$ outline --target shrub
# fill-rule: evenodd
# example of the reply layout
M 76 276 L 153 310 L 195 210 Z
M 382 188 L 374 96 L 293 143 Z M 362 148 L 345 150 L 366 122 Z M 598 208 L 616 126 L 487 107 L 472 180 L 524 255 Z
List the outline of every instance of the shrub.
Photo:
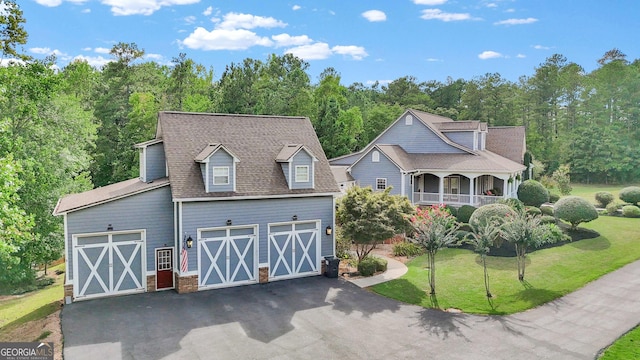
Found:
M 477 209 L 476 207 L 469 205 L 463 205 L 458 209 L 457 216 L 457 221 L 461 223 L 468 223 L 472 215 Z
M 542 224 L 554 224 L 556 223 L 556 219 L 554 216 L 546 215 L 542 215 L 540 218 L 541 225 Z
M 622 208 L 622 213 L 624 217 L 633 218 L 639 218 L 640 216 L 640 207 L 633 205 L 627 205 Z
M 555 203 L 560 199 L 560 195 L 556 193 L 550 193 L 549 196 L 549 202 L 554 203 Z
M 468 223 L 476 229 L 485 225 L 489 221 L 494 218 L 501 224 L 505 222 L 508 216 L 515 216 L 516 212 L 512 208 L 504 204 L 496 203 L 482 206 L 475 211 L 471 216 Z
M 409 257 L 416 256 L 420 255 L 424 253 L 424 249 L 416 244 L 409 242 L 400 242 L 393 245 L 393 252 L 394 256 L 405 256 Z
M 375 257 L 373 258 L 376 265 L 376 271 L 381 271 L 383 272 L 387 270 L 388 262 L 387 260 L 380 258 Z
M 445 209 L 452 215 L 455 217 L 457 216 L 458 209 L 456 207 L 449 205 L 445 205 Z
M 598 214 L 593 204 L 582 198 L 577 196 L 570 196 L 560 199 L 555 206 L 555 217 L 571 224 L 572 229 L 576 229 L 577 225 L 583 222 L 588 222 L 598 218 Z
M 548 234 L 552 243 L 557 243 L 567 241 L 571 241 L 571 237 L 563 232 L 561 228 L 557 226 L 554 221 L 554 223 L 548 223 L 549 230 Z
M 554 210 L 553 206 L 547 205 L 543 205 L 539 207 L 543 215 L 546 215 L 553 216 L 554 212 Z
M 549 201 L 549 193 L 547 189 L 539 182 L 534 180 L 527 180 L 520 184 L 517 191 L 518 198 L 526 205 L 538 207 L 544 203 Z
M 519 199 L 513 198 L 506 198 L 508 199 L 503 199 L 499 201 L 499 203 L 507 205 L 516 211 L 521 211 L 525 210 L 525 205 Z
M 640 187 L 635 186 L 631 186 L 629 187 L 623 188 L 619 193 L 619 198 L 623 201 L 627 203 L 633 204 L 637 206 L 640 201 Z
M 365 276 L 372 276 L 376 271 L 377 264 L 375 260 L 375 258 L 369 256 L 363 259 L 358 263 L 357 268 L 358 271 L 360 275 Z
M 347 259 L 351 256 L 349 252 L 351 245 L 351 241 L 342 235 L 341 227 L 337 226 L 335 231 L 336 249 L 336 257 L 343 259 Z
M 537 216 L 538 216 L 542 215 L 542 211 L 539 208 L 531 206 L 527 206 L 525 209 L 526 213 L 530 215 Z
M 562 195 L 569 195 L 572 190 L 570 183 L 570 167 L 567 165 L 561 165 L 557 170 L 553 172 L 552 177 L 553 180 L 557 186 L 558 189 Z
M 613 194 L 611 192 L 601 191 L 602 192 L 598 192 L 595 194 L 595 198 L 599 207 L 604 208 L 606 208 L 609 204 L 613 202 L 615 198 Z
M 618 205 L 614 202 L 610 203 L 606 206 L 606 212 L 610 215 L 616 215 L 618 211 Z

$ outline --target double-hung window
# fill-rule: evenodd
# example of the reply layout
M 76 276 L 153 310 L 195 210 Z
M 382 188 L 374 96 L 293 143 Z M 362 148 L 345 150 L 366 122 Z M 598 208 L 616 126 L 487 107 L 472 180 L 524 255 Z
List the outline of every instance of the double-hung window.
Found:
M 376 189 L 379 190 L 385 190 L 387 187 L 387 179 L 385 178 L 376 178 Z
M 229 183 L 229 167 L 213 167 L 213 185 L 228 185 Z
M 298 165 L 300 166 L 295 166 L 295 182 L 300 182 L 304 183 L 305 182 L 309 182 L 309 166 L 307 165 Z

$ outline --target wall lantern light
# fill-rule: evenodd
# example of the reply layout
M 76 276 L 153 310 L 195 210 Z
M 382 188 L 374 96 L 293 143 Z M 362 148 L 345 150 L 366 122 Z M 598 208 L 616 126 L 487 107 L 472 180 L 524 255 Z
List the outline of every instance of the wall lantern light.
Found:
M 331 235 L 332 233 L 332 228 L 331 226 L 327 226 L 325 229 L 326 236 L 327 235 Z
M 297 221 L 298 220 L 298 216 L 297 215 L 293 215 L 292 219 L 293 221 Z
M 230 219 L 226 220 L 226 224 L 227 226 L 231 226 L 232 225 L 232 221 L 233 220 Z
M 112 224 L 108 224 L 107 229 L 107 231 L 113 231 L 113 227 Z
M 187 248 L 192 248 L 193 242 L 193 240 L 191 236 L 188 236 L 186 240 L 186 244 Z

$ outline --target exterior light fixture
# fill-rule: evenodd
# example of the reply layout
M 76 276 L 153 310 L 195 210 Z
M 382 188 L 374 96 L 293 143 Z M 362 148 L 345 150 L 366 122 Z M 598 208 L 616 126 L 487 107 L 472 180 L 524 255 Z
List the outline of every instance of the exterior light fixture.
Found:
M 227 226 L 231 226 L 232 225 L 232 221 L 233 220 L 230 219 L 226 220 L 226 224 Z
M 297 221 L 298 220 L 298 216 L 297 215 L 293 215 L 292 218 L 293 221 Z
M 331 226 L 327 226 L 325 229 L 325 234 L 328 235 L 332 235 L 332 228 Z
M 193 240 L 191 236 L 188 236 L 186 240 L 186 244 L 187 248 L 192 248 L 193 242 Z
M 113 227 L 112 224 L 108 224 L 107 229 L 107 231 L 113 231 Z

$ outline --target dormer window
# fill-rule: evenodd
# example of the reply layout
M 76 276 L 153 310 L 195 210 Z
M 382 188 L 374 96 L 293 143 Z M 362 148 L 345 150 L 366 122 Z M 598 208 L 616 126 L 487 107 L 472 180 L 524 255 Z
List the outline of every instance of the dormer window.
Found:
M 295 169 L 295 182 L 302 182 L 304 183 L 309 182 L 309 166 L 305 165 L 300 165 L 302 166 L 296 166 Z
M 213 167 L 213 185 L 228 185 L 229 183 L 229 167 Z

